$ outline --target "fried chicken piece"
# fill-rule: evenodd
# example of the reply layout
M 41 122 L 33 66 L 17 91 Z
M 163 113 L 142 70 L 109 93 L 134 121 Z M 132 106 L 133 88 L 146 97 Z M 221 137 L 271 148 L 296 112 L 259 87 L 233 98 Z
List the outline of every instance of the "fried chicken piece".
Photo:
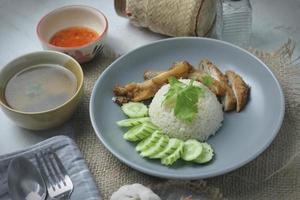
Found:
M 223 85 L 222 85 L 220 81 L 218 81 L 215 79 L 214 78 L 212 84 L 207 86 L 217 97 L 221 97 L 225 95 L 226 91 L 226 90 Z M 203 78 L 209 74 L 202 72 L 198 70 L 195 70 L 189 74 L 188 78 L 197 80 L 198 81 L 202 83 L 204 83 Z
M 221 101 L 223 105 L 224 111 L 228 112 L 229 111 L 233 111 L 236 107 L 236 103 L 237 101 L 233 92 L 233 91 L 230 86 L 226 83 L 225 88 L 226 88 L 226 92 L 224 97 L 223 97 Z
M 229 85 L 230 85 L 232 89 L 234 94 L 237 101 L 236 106 L 236 111 L 239 112 L 243 109 L 247 102 L 248 98 L 249 87 L 244 81 L 241 76 L 230 70 L 225 73 L 228 79 Z
M 215 95 L 219 97 L 225 95 L 226 90 L 225 89 L 220 82 L 214 79 L 211 85 L 208 86 L 208 87 Z M 202 72 L 198 70 L 194 70 L 190 73 L 189 73 L 187 78 L 192 79 L 194 79 L 202 83 L 203 83 L 203 77 L 204 77 L 209 74 L 207 74 Z M 154 71 L 148 70 L 144 72 L 144 80 L 148 80 L 155 77 L 156 76 L 166 71 Z
M 227 77 L 219 70 L 217 66 L 212 63 L 212 62 L 207 59 L 202 59 L 199 65 L 199 70 L 200 70 L 208 74 L 213 78 L 216 80 L 221 82 L 222 83 L 227 83 Z
M 124 105 L 122 104 L 127 103 L 131 100 L 125 96 L 116 96 L 118 97 L 114 97 L 113 96 L 112 101 L 120 105 Z
M 158 75 L 162 73 L 167 72 L 167 70 L 146 70 L 144 73 L 144 80 L 148 80 L 153 78 Z M 172 65 L 169 69 L 169 70 L 173 69 L 176 65 Z M 193 67 L 191 71 L 195 70 L 194 69 Z M 181 77 L 183 78 L 187 78 L 187 76 L 185 77 Z
M 200 63 L 199 65 L 199 69 L 204 72 L 208 74 L 213 78 L 219 82 L 225 90 L 225 95 L 222 99 L 222 103 L 224 108 L 224 111 L 231 111 L 235 109 L 236 107 L 236 102 L 237 102 L 234 94 L 233 91 L 230 86 L 229 86 L 227 81 L 228 81 L 226 76 L 219 70 L 217 66 L 215 66 L 212 62 L 207 59 L 203 59 Z
M 165 71 L 161 71 L 155 70 L 151 71 L 153 70 L 148 70 L 144 72 L 144 80 L 148 80 L 153 78 L 158 75 L 164 72 L 167 72 Z
M 144 81 L 146 82 L 140 83 L 131 83 L 124 86 L 115 86 L 113 90 L 117 99 L 121 97 L 125 97 L 127 100 L 136 102 L 145 100 L 150 98 L 154 96 L 157 91 L 161 88 L 161 86 L 167 83 L 169 77 L 173 76 L 177 78 L 187 77 L 189 73 L 193 68 L 188 62 L 184 61 L 183 62 L 179 62 L 174 64 L 169 70 L 158 75 L 151 79 Z

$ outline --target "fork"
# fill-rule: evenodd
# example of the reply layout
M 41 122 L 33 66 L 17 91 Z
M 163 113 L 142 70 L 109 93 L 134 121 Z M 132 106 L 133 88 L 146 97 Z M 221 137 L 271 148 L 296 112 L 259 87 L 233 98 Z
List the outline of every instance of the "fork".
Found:
M 56 199 L 70 199 L 70 196 L 73 190 L 73 184 L 65 168 L 58 157 L 56 153 L 51 149 L 45 152 L 36 153 L 35 156 L 38 166 L 39 169 L 46 184 L 48 193 L 51 198 Z

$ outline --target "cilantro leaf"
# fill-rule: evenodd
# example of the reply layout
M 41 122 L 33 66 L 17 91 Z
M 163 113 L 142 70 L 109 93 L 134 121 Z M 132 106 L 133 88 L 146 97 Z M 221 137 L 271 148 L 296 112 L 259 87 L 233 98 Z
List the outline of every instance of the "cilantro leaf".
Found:
M 206 75 L 202 77 L 202 82 L 205 86 L 209 86 L 213 83 L 213 79 L 210 75 Z
M 190 81 L 188 85 L 183 83 L 179 81 L 174 77 L 170 77 L 169 80 L 170 87 L 169 91 L 165 94 L 165 98 L 162 104 L 166 104 L 174 109 L 174 113 L 177 118 L 185 122 L 190 123 L 192 122 L 198 112 L 198 108 L 197 104 L 200 96 L 203 94 L 203 90 L 199 87 L 193 85 L 194 80 Z
M 164 95 L 165 97 L 165 98 L 162 104 L 166 104 L 172 107 L 174 107 L 174 105 L 176 101 L 177 95 L 181 89 L 182 90 L 185 86 L 185 84 L 179 81 L 174 77 L 170 77 L 169 79 L 168 77 L 168 81 L 170 85 L 169 91 Z

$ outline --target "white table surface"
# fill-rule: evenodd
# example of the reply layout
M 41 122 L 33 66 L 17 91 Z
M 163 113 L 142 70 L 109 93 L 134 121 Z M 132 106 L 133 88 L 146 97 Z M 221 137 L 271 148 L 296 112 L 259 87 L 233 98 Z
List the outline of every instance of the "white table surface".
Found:
M 33 51 L 42 50 L 41 46 L 36 36 L 35 28 L 40 18 L 51 10 L 65 5 L 80 4 L 86 4 L 97 8 L 103 11 L 108 18 L 109 23 L 108 44 L 116 53 L 123 54 L 137 47 L 162 38 L 162 36 L 157 34 L 152 33 L 144 29 L 137 28 L 129 24 L 127 19 L 119 17 L 115 13 L 113 5 L 113 0 L 50 0 L 0 0 L 0 69 L 11 60 L 20 55 Z M 300 25 L 299 21 L 300 17 L 300 0 L 251 0 L 253 9 L 253 33 L 251 41 L 251 46 L 266 50 L 271 50 L 279 46 L 291 38 L 298 44 L 300 43 Z M 8 153 L 25 148 L 33 144 L 52 136 L 53 134 L 36 133 L 16 127 L 0 110 L 0 155 Z M 296 54 L 300 54 L 299 44 L 296 48 Z

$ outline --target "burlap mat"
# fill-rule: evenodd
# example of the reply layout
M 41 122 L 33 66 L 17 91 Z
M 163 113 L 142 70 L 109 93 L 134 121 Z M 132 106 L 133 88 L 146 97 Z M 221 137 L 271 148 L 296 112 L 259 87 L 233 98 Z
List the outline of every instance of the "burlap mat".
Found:
M 204 189 L 211 194 L 211 199 L 220 199 L 222 196 L 217 188 L 229 199 L 299 199 L 300 195 L 300 158 L 299 154 L 300 144 L 300 125 L 298 122 L 300 118 L 300 67 L 296 60 L 292 62 L 291 58 L 293 51 L 293 45 L 290 41 L 274 53 L 266 53 L 251 49 L 250 50 L 264 61 L 275 73 L 280 81 L 284 91 L 286 100 L 286 113 L 283 125 L 278 135 L 272 144 L 263 154 L 253 161 L 240 169 L 228 174 L 214 178 L 207 179 L 207 184 L 202 180 L 190 182 L 193 187 L 199 185 L 199 189 Z M 89 104 L 89 98 L 95 81 L 101 73 L 116 57 L 112 52 L 105 52 L 104 55 L 98 57 L 93 62 L 89 63 L 84 66 L 85 80 L 85 97 L 74 119 L 76 129 L 76 141 L 86 160 L 92 174 L 93 174 L 104 199 L 109 199 L 113 191 L 117 190 L 121 186 L 125 184 L 140 183 L 145 185 L 170 184 L 167 180 L 160 179 L 143 174 L 128 167 L 119 161 L 109 152 L 105 148 L 100 142 L 96 136 L 90 123 L 89 112 L 88 108 Z M 187 182 L 178 181 L 177 184 L 187 185 Z

